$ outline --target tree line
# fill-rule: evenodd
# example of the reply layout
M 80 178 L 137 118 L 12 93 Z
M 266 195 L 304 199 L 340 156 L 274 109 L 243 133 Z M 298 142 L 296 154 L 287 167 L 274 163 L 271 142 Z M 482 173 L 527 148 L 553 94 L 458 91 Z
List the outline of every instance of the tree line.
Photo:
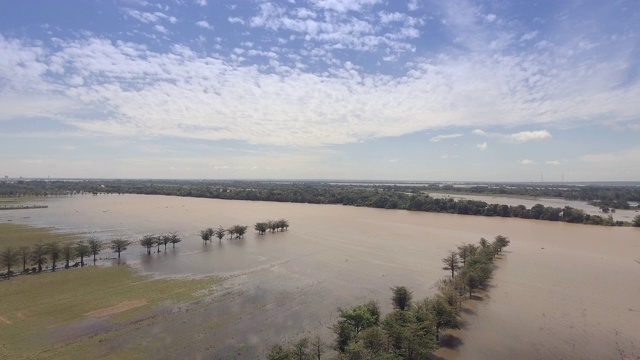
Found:
M 635 207 L 610 204 L 611 201 L 640 201 L 640 186 L 568 186 L 557 187 L 508 184 L 487 186 L 473 186 L 461 188 L 448 185 L 437 184 L 412 186 L 404 185 L 358 185 L 332 184 L 320 182 L 299 182 L 283 183 L 244 181 L 228 181 L 224 182 L 177 180 L 85 180 L 80 181 L 24 181 L 20 183 L 0 183 L 0 196 L 44 195 L 111 194 L 129 193 L 134 194 L 165 195 L 221 199 L 346 205 L 379 208 L 495 217 L 506 217 L 608 226 L 629 226 L 635 222 L 615 221 L 612 216 L 591 215 L 572 207 L 551 207 L 538 204 L 530 208 L 520 205 L 491 204 L 483 201 L 432 197 L 426 193 L 434 191 L 461 191 L 518 195 L 547 195 L 589 201 L 602 209 Z
M 427 359 L 439 346 L 439 336 L 444 329 L 459 329 L 463 299 L 467 296 L 471 298 L 476 290 L 487 286 L 492 274 L 494 260 L 511 241 L 506 237 L 499 235 L 491 242 L 482 237 L 478 244 L 463 244 L 443 258 L 443 269 L 452 274 L 438 281 L 438 293 L 434 295 L 414 302 L 412 290 L 404 286 L 391 287 L 393 311 L 383 316 L 377 302 L 372 300 L 346 309 L 338 308 L 338 320 L 332 327 L 335 338 L 330 347 L 338 353 L 335 359 L 344 360 L 402 360 Z M 278 344 L 273 346 L 267 356 L 267 360 L 302 360 L 315 358 L 320 359 L 324 352 L 326 345 L 318 336 L 312 339 L 306 338 L 299 340 L 289 347 Z
M 105 242 L 93 238 L 74 242 L 58 242 L 38 243 L 32 246 L 22 246 L 18 248 L 8 247 L 0 251 L 0 267 L 8 269 L 5 275 L 8 279 L 15 273 L 14 269 L 22 263 L 22 273 L 40 273 L 46 265 L 50 263 L 52 272 L 57 269 L 57 265 L 63 262 L 66 269 L 85 265 L 84 259 L 92 254 L 95 265 L 97 255 L 107 248 L 118 254 L 118 260 L 121 257 L 121 253 L 134 243 L 134 241 L 118 238 Z M 156 252 L 161 253 L 160 247 L 164 246 L 165 252 L 169 243 L 175 249 L 176 244 L 182 242 L 182 238 L 175 232 L 159 235 L 152 234 L 144 236 L 136 242 L 146 249 L 147 254 L 150 255 L 153 248 L 156 247 Z M 229 239 L 242 238 L 248 229 L 247 225 L 235 225 L 227 228 L 221 226 L 216 229 L 208 228 L 200 231 L 200 238 L 206 243 L 216 237 L 221 241 L 225 235 L 229 234 Z M 274 232 L 287 230 L 289 226 L 288 220 L 282 219 L 275 221 L 257 222 L 254 227 L 261 236 L 268 230 Z
M 45 267 L 50 263 L 52 272 L 57 270 L 59 264 L 64 264 L 65 269 L 72 267 L 85 266 L 85 258 L 92 256 L 95 265 L 97 255 L 105 249 L 110 249 L 117 254 L 120 259 L 120 252 L 125 251 L 132 242 L 121 238 L 112 239 L 106 243 L 98 239 L 92 238 L 87 240 L 82 240 L 74 242 L 58 242 L 38 243 L 31 246 L 22 246 L 17 248 L 7 247 L 0 252 L 0 266 L 8 271 L 4 274 L 8 279 L 15 274 L 15 269 L 21 265 L 23 274 L 37 273 L 41 273 Z

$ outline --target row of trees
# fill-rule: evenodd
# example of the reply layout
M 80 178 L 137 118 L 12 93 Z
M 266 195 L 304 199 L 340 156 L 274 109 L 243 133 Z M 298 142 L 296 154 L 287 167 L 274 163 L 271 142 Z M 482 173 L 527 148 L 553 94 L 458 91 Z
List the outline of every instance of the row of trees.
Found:
M 63 262 L 66 269 L 72 266 L 85 266 L 85 258 L 92 255 L 94 263 L 96 262 L 96 256 L 105 249 L 108 248 L 117 253 L 119 259 L 121 252 L 126 250 L 131 243 L 130 241 L 119 238 L 104 242 L 98 239 L 93 238 L 74 242 L 58 242 L 38 243 L 32 246 L 22 246 L 18 248 L 8 247 L 0 252 L 0 266 L 7 269 L 6 276 L 10 277 L 15 273 L 14 269 L 22 264 L 22 273 L 26 273 L 35 272 L 40 273 L 47 264 L 51 264 L 51 270 L 55 271 L 60 263 Z M 30 270 L 27 266 L 33 266 Z M 80 262 L 76 262 L 79 258 Z
M 406 193 L 437 192 L 473 193 L 487 195 L 516 195 L 532 197 L 548 197 L 587 201 L 598 207 L 603 206 L 616 209 L 639 209 L 638 205 L 629 202 L 640 202 L 640 187 L 635 184 L 572 184 L 568 183 L 558 184 L 507 183 L 467 184 L 469 186 L 456 186 L 446 183 L 414 183 L 410 184 L 392 183 L 371 185 L 364 182 L 360 184 L 339 184 L 314 181 L 278 183 L 274 182 L 246 181 L 157 180 L 81 180 L 77 181 L 43 180 L 0 181 L 0 196 L 7 197 L 30 196 L 62 196 L 80 194 L 125 193 L 171 195 L 195 197 L 224 198 L 295 202 L 334 203 L 326 189 L 344 189 L 348 191 L 355 189 L 379 189 L 383 191 Z M 331 193 L 341 196 L 336 192 Z
M 151 254 L 151 249 L 155 246 L 157 246 L 157 252 L 160 253 L 160 246 L 164 245 L 165 252 L 166 250 L 167 244 L 172 244 L 174 249 L 176 244 L 183 240 L 174 232 L 170 233 L 161 235 L 146 235 L 138 241 L 140 245 L 146 248 L 147 254 Z
M 466 187 L 456 187 L 444 184 L 414 185 L 343 185 L 318 182 L 291 183 L 251 182 L 236 181 L 228 182 L 179 181 L 159 180 L 152 181 L 132 180 L 103 180 L 99 182 L 86 180 L 77 182 L 59 181 L 25 181 L 13 183 L 0 183 L 0 196 L 45 195 L 68 195 L 94 193 L 127 193 L 182 196 L 208 198 L 326 204 L 339 204 L 380 208 L 486 216 L 514 217 L 528 219 L 611 226 L 629 226 L 630 222 L 614 221 L 612 217 L 586 214 L 583 210 L 568 207 L 548 207 L 541 204 L 528 208 L 523 205 L 513 206 L 498 204 L 490 204 L 484 201 L 431 198 L 427 193 L 440 191 L 561 197 L 587 201 L 599 207 L 630 209 L 639 207 L 628 205 L 629 201 L 640 202 L 640 186 L 573 186 L 568 184 L 563 186 L 503 184 L 481 185 Z
M 200 236 L 205 244 L 210 241 L 215 237 L 220 241 L 223 239 L 226 234 L 229 234 L 229 239 L 238 238 L 242 238 L 246 232 L 249 226 L 241 225 L 234 225 L 224 229 L 221 225 L 216 229 L 210 228 L 204 229 L 200 231 Z
M 280 219 L 275 221 L 271 220 L 264 222 L 257 222 L 254 226 L 254 230 L 258 231 L 259 235 L 264 235 L 268 229 L 272 234 L 273 232 L 282 231 L 288 230 L 289 224 L 286 219 Z
M 491 276 L 493 260 L 510 242 L 508 238 L 498 235 L 492 243 L 483 238 L 477 244 L 463 244 L 443 258 L 444 270 L 451 271 L 451 277 L 447 277 L 438 282 L 438 294 L 414 302 L 412 290 L 404 286 L 391 287 L 393 311 L 383 317 L 377 302 L 371 301 L 346 309 L 338 308 L 339 320 L 331 327 L 336 337 L 332 348 L 338 352 L 337 359 L 411 360 L 429 358 L 438 347 L 439 336 L 442 330 L 459 328 L 462 302 L 468 292 L 470 298 L 474 290 L 486 286 Z M 304 339 L 287 348 L 277 343 L 266 357 L 270 360 L 309 359 L 316 354 L 320 360 L 321 353 L 313 345 L 309 351 L 309 339 Z M 318 338 L 313 344 L 321 344 Z

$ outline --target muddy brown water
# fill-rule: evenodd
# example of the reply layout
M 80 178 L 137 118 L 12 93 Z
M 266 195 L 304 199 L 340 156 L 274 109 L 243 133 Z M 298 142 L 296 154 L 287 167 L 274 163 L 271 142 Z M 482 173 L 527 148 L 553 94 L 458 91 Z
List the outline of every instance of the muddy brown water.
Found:
M 217 296 L 183 311 L 173 311 L 167 321 L 139 329 L 103 345 L 109 347 L 133 345 L 162 333 L 163 342 L 180 341 L 189 344 L 171 352 L 158 352 L 155 357 L 258 358 L 276 341 L 293 341 L 303 335 L 319 334 L 331 340 L 329 326 L 336 320 L 337 306 L 347 306 L 371 299 L 379 300 L 385 312 L 390 310 L 389 288 L 397 284 L 412 287 L 416 298 L 433 295 L 435 282 L 446 275 L 440 259 L 461 242 L 472 242 L 502 234 L 513 240 L 498 265 L 490 292 L 471 301 L 465 315 L 465 328 L 453 333 L 455 347 L 441 349 L 437 355 L 449 359 L 640 359 L 640 229 L 599 227 L 517 219 L 492 218 L 322 205 L 234 201 L 139 195 L 101 195 L 45 199 L 48 209 L 19 210 L 0 214 L 0 220 L 55 228 L 109 239 L 117 235 L 135 240 L 146 234 L 176 231 L 185 239 L 176 248 L 147 256 L 143 247 L 133 246 L 123 254 L 123 261 L 160 276 L 220 274 L 230 277 Z M 200 229 L 234 224 L 251 225 L 245 239 L 217 241 L 204 246 L 198 235 Z M 287 218 L 291 225 L 289 231 L 259 236 L 252 229 L 252 224 L 260 220 Z

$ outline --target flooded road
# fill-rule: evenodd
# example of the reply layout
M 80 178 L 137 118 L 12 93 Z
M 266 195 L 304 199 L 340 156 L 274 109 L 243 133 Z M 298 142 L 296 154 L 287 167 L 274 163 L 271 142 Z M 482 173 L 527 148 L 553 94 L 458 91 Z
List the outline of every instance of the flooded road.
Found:
M 176 231 L 183 239 L 176 249 L 147 256 L 143 247 L 134 245 L 122 255 L 125 261 L 157 276 L 221 274 L 229 277 L 226 292 L 220 296 L 224 301 L 205 304 L 193 311 L 179 315 L 180 322 L 162 324 L 150 329 L 142 328 L 125 339 L 118 339 L 119 344 L 133 343 L 161 331 L 175 331 L 188 322 L 191 333 L 207 332 L 209 341 L 195 340 L 180 354 L 189 357 L 220 358 L 254 358 L 277 341 L 293 341 L 304 335 L 322 334 L 328 342 L 332 337 L 328 327 L 336 320 L 337 306 L 347 306 L 371 299 L 379 301 L 385 313 L 390 310 L 390 287 L 403 284 L 412 288 L 416 299 L 435 294 L 434 283 L 446 275 L 440 260 L 456 245 L 502 234 L 512 240 L 496 270 L 493 289 L 481 300 L 474 300 L 467 315 L 468 326 L 456 333 L 462 344 L 455 349 L 445 349 L 439 354 L 446 358 L 475 359 L 620 359 L 622 354 L 640 356 L 640 263 L 640 228 L 613 228 L 505 218 L 493 218 L 323 205 L 235 201 L 138 195 L 102 195 L 47 199 L 48 209 L 18 210 L 0 213 L 0 222 L 10 221 L 94 235 L 106 240 L 118 236 L 136 240 L 146 234 Z M 197 232 L 208 227 L 229 226 L 235 224 L 250 225 L 244 239 L 217 241 L 204 246 Z M 258 236 L 252 229 L 256 221 L 286 218 L 291 225 L 289 231 Z

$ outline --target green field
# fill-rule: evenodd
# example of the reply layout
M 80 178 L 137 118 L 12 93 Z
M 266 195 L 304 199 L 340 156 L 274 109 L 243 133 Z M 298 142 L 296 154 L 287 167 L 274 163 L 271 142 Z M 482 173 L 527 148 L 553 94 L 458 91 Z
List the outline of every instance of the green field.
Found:
M 51 229 L 45 228 L 36 228 L 26 225 L 10 223 L 0 223 L 0 251 L 1 251 L 8 247 L 18 248 L 21 246 L 30 246 L 40 242 L 44 243 L 57 241 L 59 242 L 76 241 L 81 239 L 79 236 L 64 234 L 55 232 Z
M 97 358 L 140 358 L 135 349 L 112 349 L 107 351 L 100 346 L 101 342 L 112 337 L 119 336 L 157 320 L 150 316 L 161 305 L 189 302 L 210 295 L 222 280 L 213 276 L 194 279 L 156 279 L 140 274 L 126 266 L 99 267 L 99 266 L 86 267 L 38 274 L 17 276 L 9 280 L 0 281 L 0 359 Z M 56 240 L 63 241 L 70 239 L 46 229 L 36 229 L 14 224 L 1 224 L 0 247 L 39 241 L 47 242 Z M 106 322 L 113 325 L 109 329 L 71 335 L 59 340 L 60 334 L 65 334 L 67 328 L 79 325 L 88 326 L 97 321 Z

